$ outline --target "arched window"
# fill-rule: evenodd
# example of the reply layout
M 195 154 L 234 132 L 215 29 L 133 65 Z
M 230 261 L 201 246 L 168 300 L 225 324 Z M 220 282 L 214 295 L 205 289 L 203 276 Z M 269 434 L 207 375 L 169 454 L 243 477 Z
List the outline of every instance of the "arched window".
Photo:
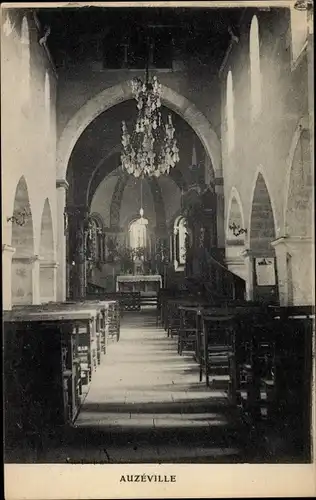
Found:
M 235 142 L 235 134 L 234 111 L 234 103 L 233 88 L 232 73 L 230 69 L 227 76 L 226 101 L 226 107 L 227 129 L 227 138 L 228 152 L 231 152 L 233 150 Z
M 130 247 L 134 250 L 147 247 L 147 232 L 148 220 L 142 216 L 135 220 L 130 224 L 129 231 Z
M 28 23 L 26 16 L 22 19 L 21 34 L 21 81 L 20 79 L 21 85 L 21 91 L 22 103 L 24 104 L 28 102 L 30 97 L 30 37 Z
M 258 20 L 255 15 L 252 19 L 250 30 L 250 67 L 251 89 L 251 98 L 252 118 L 255 119 L 261 111 L 261 79 L 260 60 L 259 37 L 259 29 Z
M 174 250 L 173 254 L 174 266 L 176 270 L 182 270 L 186 263 L 186 241 L 187 231 L 186 227 L 187 223 L 186 219 L 182 215 L 176 219 L 174 226 Z
M 44 94 L 44 106 L 45 118 L 47 127 L 46 131 L 49 133 L 50 129 L 51 117 L 51 107 L 50 103 L 51 99 L 50 92 L 50 80 L 48 72 L 45 73 Z

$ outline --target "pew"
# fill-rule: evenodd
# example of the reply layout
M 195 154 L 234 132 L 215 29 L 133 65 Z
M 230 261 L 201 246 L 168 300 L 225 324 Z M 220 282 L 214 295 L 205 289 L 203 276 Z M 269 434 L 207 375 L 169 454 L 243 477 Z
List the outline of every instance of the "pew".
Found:
M 53 433 L 63 427 L 73 423 L 78 413 L 83 395 L 82 367 L 80 365 L 79 339 L 80 331 L 84 330 L 90 334 L 93 334 L 95 311 L 86 309 L 74 310 L 36 310 L 27 307 L 4 312 L 4 372 L 5 420 L 6 438 L 11 442 L 28 435 L 31 439 L 40 440 L 45 433 Z
M 113 300 L 118 302 L 120 307 L 121 315 L 126 311 L 141 311 L 141 292 L 117 292 L 90 293 L 86 294 L 86 300 Z
M 311 401 L 312 379 L 312 343 L 315 313 L 313 307 L 307 306 L 279 307 L 270 306 L 254 312 L 243 317 L 239 317 L 239 324 L 237 328 L 236 347 L 235 352 L 237 389 L 236 387 L 237 401 L 244 421 L 250 425 L 252 429 L 266 430 L 271 429 L 285 442 L 292 442 L 294 452 L 306 457 L 310 456 Z
M 94 314 L 89 327 L 83 324 L 80 328 L 77 324 L 76 326 L 79 335 L 78 340 L 78 355 L 83 376 L 83 385 L 88 385 L 91 381 L 93 370 L 94 372 L 101 361 L 101 346 L 103 342 L 102 338 L 106 333 L 103 327 L 103 319 L 105 311 L 105 305 L 98 302 L 69 301 L 67 302 L 51 302 L 39 305 L 14 306 L 12 311 L 31 311 L 34 313 L 50 312 L 76 311 L 87 310 Z

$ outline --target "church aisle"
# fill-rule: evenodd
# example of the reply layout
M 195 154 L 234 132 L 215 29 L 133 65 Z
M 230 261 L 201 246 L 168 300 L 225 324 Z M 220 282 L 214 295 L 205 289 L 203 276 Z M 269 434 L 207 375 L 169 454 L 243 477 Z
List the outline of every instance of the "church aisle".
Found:
M 245 460 L 244 451 L 245 433 L 234 409 L 230 407 L 220 379 L 211 389 L 206 389 L 205 384 L 199 382 L 198 367 L 191 354 L 178 356 L 176 339 L 168 339 L 164 330 L 156 327 L 154 313 L 146 310 L 139 313 L 126 313 L 122 320 L 120 342 L 108 345 L 108 353 L 94 374 L 90 388 L 74 427 L 61 446 L 48 445 L 40 460 L 44 462 L 92 463 L 157 463 L 161 462 L 178 463 L 220 463 L 241 462 Z

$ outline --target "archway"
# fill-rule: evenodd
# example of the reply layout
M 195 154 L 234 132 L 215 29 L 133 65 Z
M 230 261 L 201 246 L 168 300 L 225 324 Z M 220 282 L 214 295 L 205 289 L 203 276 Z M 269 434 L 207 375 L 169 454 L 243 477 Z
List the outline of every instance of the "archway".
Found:
M 111 112 L 110 108 L 124 104 L 129 101 L 133 100 L 132 89 L 128 82 L 125 82 L 105 90 L 87 102 L 69 121 L 65 127 L 58 142 L 57 155 L 57 177 L 60 179 L 65 179 L 71 169 L 73 157 L 78 140 L 89 128 L 88 126 L 105 111 Z M 189 125 L 195 132 L 200 139 L 210 159 L 210 169 L 214 168 L 216 177 L 221 177 L 221 152 L 220 143 L 210 124 L 203 114 L 188 100 L 167 87 L 162 86 L 162 104 L 173 111 Z M 76 272 L 79 277 L 80 287 L 80 295 L 83 295 L 84 285 L 84 281 L 82 276 L 83 270 Z M 77 198 L 68 203 L 76 205 L 83 203 L 79 199 L 79 192 L 75 191 Z M 64 207 L 59 206 L 59 218 L 63 217 Z M 71 187 L 68 193 L 68 201 L 72 198 L 74 194 Z M 78 227 L 75 231 L 74 239 L 77 234 L 82 232 Z M 69 218 L 69 231 L 72 224 L 73 218 Z M 75 246 L 82 245 L 82 239 Z M 83 269 L 83 265 L 79 264 L 80 269 Z M 61 255 L 59 260 L 63 260 L 63 255 Z M 72 184 L 70 175 L 69 180 L 71 186 Z M 84 220 L 79 223 L 84 225 Z M 63 242 L 58 246 L 62 247 Z M 91 179 L 87 179 L 88 184 Z M 65 277 L 61 278 L 66 281 Z M 82 254 L 82 250 L 78 253 Z
M 12 226 L 11 246 L 15 249 L 15 253 L 12 259 L 11 286 L 12 305 L 24 305 L 33 303 L 33 274 L 34 252 L 34 240 L 33 223 L 31 210 L 27 186 L 24 176 L 22 176 L 17 185 L 14 202 L 13 213 L 11 218 Z
M 258 300 L 262 299 L 274 302 L 277 300 L 277 280 L 275 251 L 271 244 L 275 239 L 275 224 L 273 211 L 270 197 L 265 180 L 261 172 L 259 172 L 256 181 L 252 203 L 250 225 L 249 246 L 250 250 L 253 275 L 253 299 Z
M 287 236 L 302 237 L 312 237 L 313 203 L 313 190 L 311 166 L 310 151 L 310 135 L 308 130 L 301 129 L 295 149 L 292 162 L 287 190 L 287 196 L 285 210 L 285 233 Z
M 56 296 L 56 271 L 55 273 L 56 266 L 55 259 L 54 240 L 52 219 L 50 206 L 48 198 L 46 199 L 44 205 L 41 222 L 40 256 L 41 260 L 40 265 L 40 298 L 42 303 L 52 301 L 54 301 Z
M 290 304 L 314 304 L 314 286 L 313 279 L 314 255 L 313 232 L 313 186 L 310 149 L 310 134 L 308 130 L 300 126 L 296 134 L 291 166 L 289 171 L 284 218 L 284 229 L 285 237 L 280 260 L 285 262 L 282 279 L 285 303 Z
M 226 228 L 225 260 L 227 265 L 230 270 L 244 279 L 246 279 L 246 271 L 243 256 L 242 258 L 242 253 L 245 249 L 246 237 L 248 231 L 244 222 L 244 217 L 241 200 L 237 190 L 233 187 L 228 206 Z
M 106 89 L 85 103 L 81 108 L 69 121 L 65 127 L 58 142 L 57 155 L 57 177 L 61 179 L 65 179 L 69 160 L 73 149 L 78 139 L 87 126 L 98 116 L 103 112 L 119 103 L 129 100 L 133 98 L 132 89 L 128 82 L 123 82 L 113 87 Z M 173 90 L 163 85 L 162 86 L 162 102 L 164 105 L 178 114 L 192 127 L 200 139 L 212 162 L 216 177 L 221 177 L 221 147 L 219 139 L 206 118 L 193 103 Z

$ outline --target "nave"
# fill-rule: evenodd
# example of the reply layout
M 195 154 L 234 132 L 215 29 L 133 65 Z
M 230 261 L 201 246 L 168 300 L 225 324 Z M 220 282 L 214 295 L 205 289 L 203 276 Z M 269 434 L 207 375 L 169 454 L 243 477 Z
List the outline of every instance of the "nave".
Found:
M 50 437 L 44 435 L 31 446 L 27 436 L 24 444 L 20 441 L 15 450 L 7 450 L 6 461 L 16 463 L 200 463 L 284 463 L 293 461 L 293 446 L 276 436 L 277 432 L 265 427 L 253 429 L 242 420 L 242 416 L 237 407 L 229 403 L 227 395 L 228 376 L 214 374 L 210 380 L 210 386 L 206 388 L 205 381 L 199 382 L 199 369 L 192 352 L 186 351 L 180 356 L 177 351 L 177 337 L 168 337 L 165 330 L 156 324 L 156 309 L 149 307 L 137 312 L 125 312 L 121 320 L 120 341 L 108 340 L 107 353 L 93 374 L 91 383 L 74 424 L 59 434 L 54 430 Z

